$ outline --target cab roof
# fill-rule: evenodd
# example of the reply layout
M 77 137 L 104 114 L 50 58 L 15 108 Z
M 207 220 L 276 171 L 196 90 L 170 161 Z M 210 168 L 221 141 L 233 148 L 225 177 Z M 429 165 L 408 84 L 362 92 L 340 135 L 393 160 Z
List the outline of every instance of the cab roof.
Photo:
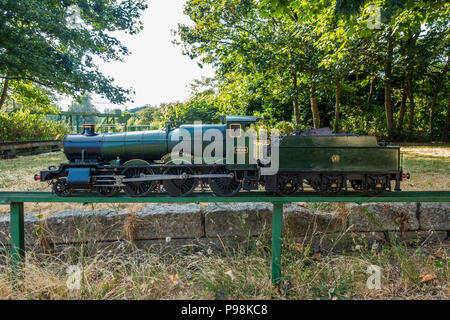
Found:
M 253 123 L 263 118 L 262 116 L 258 117 L 259 116 L 226 116 L 226 121 L 227 123 L 232 122 L 251 122 Z

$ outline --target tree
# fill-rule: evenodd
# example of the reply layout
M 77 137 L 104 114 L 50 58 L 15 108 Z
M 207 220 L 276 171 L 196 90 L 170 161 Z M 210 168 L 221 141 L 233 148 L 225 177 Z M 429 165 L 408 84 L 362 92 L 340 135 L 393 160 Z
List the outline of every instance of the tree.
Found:
M 433 94 L 432 102 L 430 107 L 429 120 L 429 134 L 431 138 L 433 135 L 434 123 L 434 119 L 437 101 L 438 95 L 441 90 L 442 86 L 442 85 L 444 81 L 448 75 L 447 73 L 448 71 L 450 59 L 450 54 L 447 59 L 447 61 L 442 71 L 439 75 L 436 81 L 436 85 Z
M 145 124 L 147 125 L 156 122 L 158 122 L 162 120 L 162 115 L 161 108 L 157 107 L 149 106 L 139 112 L 139 124 L 143 125 Z
M 91 97 L 89 94 L 85 94 L 72 101 L 72 102 L 69 106 L 68 111 L 70 112 L 91 113 L 99 113 L 98 109 L 93 105 Z M 82 120 L 85 122 L 95 123 L 95 117 L 91 116 L 82 116 Z
M 113 103 L 120 103 L 127 100 L 130 90 L 113 85 L 113 79 L 102 74 L 94 62 L 94 56 L 106 61 L 119 60 L 130 52 L 110 32 L 121 31 L 133 34 L 139 31 L 142 27 L 139 21 L 141 13 L 147 6 L 144 0 L 65 0 L 61 1 L 45 0 L 1 0 L 0 5 L 0 76 L 3 80 L 2 93 L 0 100 L 0 109 L 6 99 L 9 82 L 16 80 L 30 82 L 65 94 L 81 94 L 92 91 L 105 96 Z M 77 17 L 77 23 L 70 23 L 72 17 Z
M 189 100 L 182 102 L 177 102 L 162 104 L 159 111 L 158 109 L 155 114 L 160 121 L 170 122 L 175 126 L 179 126 L 183 124 L 193 123 L 199 121 L 206 124 L 213 123 L 218 123 L 220 120 L 220 112 L 214 101 L 214 92 L 210 89 L 205 91 L 197 92 L 192 95 Z
M 445 123 L 443 129 L 442 140 L 446 142 L 448 141 L 448 134 L 450 127 L 450 93 L 448 96 L 447 103 L 447 107 L 446 118 Z
M 86 94 L 82 96 L 72 101 L 72 102 L 69 106 L 68 111 L 71 112 L 93 113 L 99 113 L 98 109 L 93 105 L 92 100 L 90 95 Z
M 10 80 L 12 81 L 5 80 L 6 84 L 3 85 L 7 87 L 7 91 L 3 89 L 2 97 L 4 100 L 2 104 L 3 106 L 3 111 L 9 112 L 19 110 L 29 110 L 35 113 L 55 113 L 57 110 L 55 101 L 56 99 L 54 95 L 51 91 L 44 88 L 29 81 Z
M 396 128 L 401 130 L 406 108 L 406 101 L 404 97 L 409 101 L 408 126 L 410 132 L 418 127 L 415 124 L 416 102 L 415 92 L 418 75 L 428 77 L 427 70 L 432 63 L 440 64 L 442 60 L 443 47 L 448 46 L 448 32 L 449 28 L 448 7 L 444 1 L 415 1 L 411 0 L 389 1 L 375 1 L 371 0 L 347 1 L 319 0 L 312 5 L 300 0 L 265 0 L 261 2 L 273 13 L 279 16 L 289 16 L 298 8 L 302 8 L 302 17 L 312 15 L 317 22 L 315 27 L 325 29 L 319 33 L 322 37 L 319 42 L 323 45 L 325 52 L 335 51 L 327 54 L 331 59 L 329 65 L 336 61 L 336 57 L 350 49 L 360 55 L 366 60 L 361 63 L 360 68 L 355 68 L 356 72 L 364 71 L 363 80 L 370 69 L 370 91 L 367 101 L 371 103 L 375 92 L 374 79 L 379 76 L 384 82 L 384 101 L 387 133 L 392 138 L 395 125 L 394 120 L 394 106 L 392 93 L 399 82 L 403 84 L 403 94 L 399 115 L 399 124 Z M 340 93 L 340 85 L 335 83 L 335 125 L 339 117 Z M 368 25 L 374 18 L 373 13 L 373 6 L 379 7 L 381 13 L 379 26 L 369 29 Z M 434 95 L 439 94 L 441 81 L 445 76 L 445 68 L 442 68 L 435 82 Z M 435 113 L 435 102 L 431 102 L 430 127 Z M 356 54 L 351 54 L 347 57 L 351 60 L 358 60 Z M 353 43 L 358 43 L 358 39 L 361 46 L 354 51 Z M 330 76 L 325 75 L 323 79 L 331 83 Z M 341 47 L 334 44 L 341 41 Z
M 317 127 L 320 123 L 317 95 L 319 61 L 320 57 L 319 50 L 313 45 L 319 36 L 315 32 L 313 19 L 302 19 L 296 11 L 287 17 L 276 17 L 263 7 L 259 7 L 257 1 L 247 0 L 237 0 L 229 1 L 211 0 L 202 2 L 189 0 L 184 11 L 194 22 L 195 26 L 180 25 L 178 31 L 185 54 L 193 58 L 199 57 L 205 63 L 212 63 L 218 70 L 218 76 L 224 90 L 219 89 L 219 93 L 227 103 L 238 95 L 242 98 L 241 103 L 248 104 L 251 99 L 274 99 L 280 91 L 291 101 L 296 125 L 300 125 L 299 96 L 302 92 L 309 94 L 313 124 Z
M 298 0 L 192 0 L 187 2 L 185 12 L 192 20 L 192 24 L 179 26 L 177 33 L 184 52 L 192 58 L 200 58 L 201 63 L 211 63 L 217 70 L 215 101 L 221 111 L 230 113 L 263 115 L 267 117 L 272 125 L 283 120 L 292 120 L 296 126 L 333 124 L 334 131 L 349 130 L 363 134 L 371 134 L 391 138 L 412 138 L 429 130 L 427 126 L 436 125 L 441 128 L 445 123 L 446 93 L 446 70 L 445 66 L 448 55 L 448 38 L 449 32 L 448 7 L 444 1 L 382 0 L 362 0 L 358 1 L 324 0 L 309 2 Z M 403 122 L 408 122 L 409 132 L 403 129 Z M 374 6 L 379 9 L 380 16 L 376 16 Z

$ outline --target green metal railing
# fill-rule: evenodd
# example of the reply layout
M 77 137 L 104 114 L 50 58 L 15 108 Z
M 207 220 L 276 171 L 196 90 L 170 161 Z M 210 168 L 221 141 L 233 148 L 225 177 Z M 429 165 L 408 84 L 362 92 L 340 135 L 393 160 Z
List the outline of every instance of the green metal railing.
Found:
M 195 193 L 188 197 L 176 198 L 163 194 L 156 194 L 146 197 L 131 197 L 124 195 L 112 197 L 101 197 L 93 195 L 73 195 L 69 197 L 62 198 L 48 192 L 0 192 L 0 204 L 10 205 L 10 220 L 12 277 L 14 282 L 20 271 L 20 267 L 24 260 L 25 256 L 24 225 L 24 202 L 44 202 L 87 203 L 193 203 L 246 202 L 265 202 L 274 204 L 272 220 L 272 281 L 274 285 L 279 285 L 281 277 L 281 262 L 283 205 L 295 202 L 353 202 L 357 203 L 372 202 L 450 202 L 450 191 L 412 191 L 410 192 L 388 192 L 375 196 L 368 196 L 361 193 L 351 193 L 329 196 L 324 196 L 314 192 L 307 192 L 299 193 L 293 196 L 285 197 L 274 196 L 261 192 L 242 192 L 232 197 L 217 197 L 210 193 Z

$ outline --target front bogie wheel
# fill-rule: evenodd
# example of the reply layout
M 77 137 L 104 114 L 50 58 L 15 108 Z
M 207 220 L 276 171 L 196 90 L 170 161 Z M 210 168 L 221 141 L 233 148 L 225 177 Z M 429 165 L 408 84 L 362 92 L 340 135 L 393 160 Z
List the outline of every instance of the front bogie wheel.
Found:
M 58 178 L 53 184 L 52 190 L 57 196 L 61 197 L 65 197 L 71 194 L 72 193 L 72 189 L 70 187 L 67 182 L 67 178 L 65 177 L 61 178 Z

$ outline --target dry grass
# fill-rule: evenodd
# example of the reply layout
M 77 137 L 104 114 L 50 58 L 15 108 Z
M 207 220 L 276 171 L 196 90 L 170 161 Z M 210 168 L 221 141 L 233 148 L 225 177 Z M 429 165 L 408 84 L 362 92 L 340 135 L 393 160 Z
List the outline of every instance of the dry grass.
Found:
M 404 167 L 404 172 L 411 172 L 411 179 L 403 182 L 402 189 L 410 191 L 415 190 L 450 190 L 450 146 L 446 145 L 447 146 L 405 146 L 401 148 L 403 153 Z
M 125 224 L 124 233 L 126 237 L 130 242 L 134 242 L 136 238 L 136 228 L 140 222 L 140 219 L 136 216 L 136 212 L 142 207 L 142 204 L 133 204 L 128 207 L 127 214 L 127 218 Z
M 426 247 L 406 248 L 399 244 L 376 251 L 365 249 L 357 253 L 343 254 L 310 254 L 306 244 L 300 251 L 298 244 L 289 239 L 285 239 L 282 261 L 283 280 L 279 289 L 272 287 L 270 280 L 270 251 L 264 240 L 260 238 L 239 242 L 247 245 L 235 247 L 232 251 L 213 251 L 205 246 L 196 252 L 166 253 L 138 250 L 129 245 L 120 248 L 120 254 L 107 251 L 88 256 L 82 247 L 68 255 L 58 255 L 28 254 L 23 272 L 24 278 L 14 290 L 10 283 L 10 268 L 0 264 L 0 299 L 275 299 L 450 299 L 448 243 Z M 381 289 L 371 290 L 366 287 L 367 269 L 371 264 L 381 267 Z M 81 266 L 81 289 L 69 290 L 66 284 L 68 279 L 67 268 L 74 265 Z M 422 283 L 420 277 L 426 273 L 437 277 L 433 280 Z

